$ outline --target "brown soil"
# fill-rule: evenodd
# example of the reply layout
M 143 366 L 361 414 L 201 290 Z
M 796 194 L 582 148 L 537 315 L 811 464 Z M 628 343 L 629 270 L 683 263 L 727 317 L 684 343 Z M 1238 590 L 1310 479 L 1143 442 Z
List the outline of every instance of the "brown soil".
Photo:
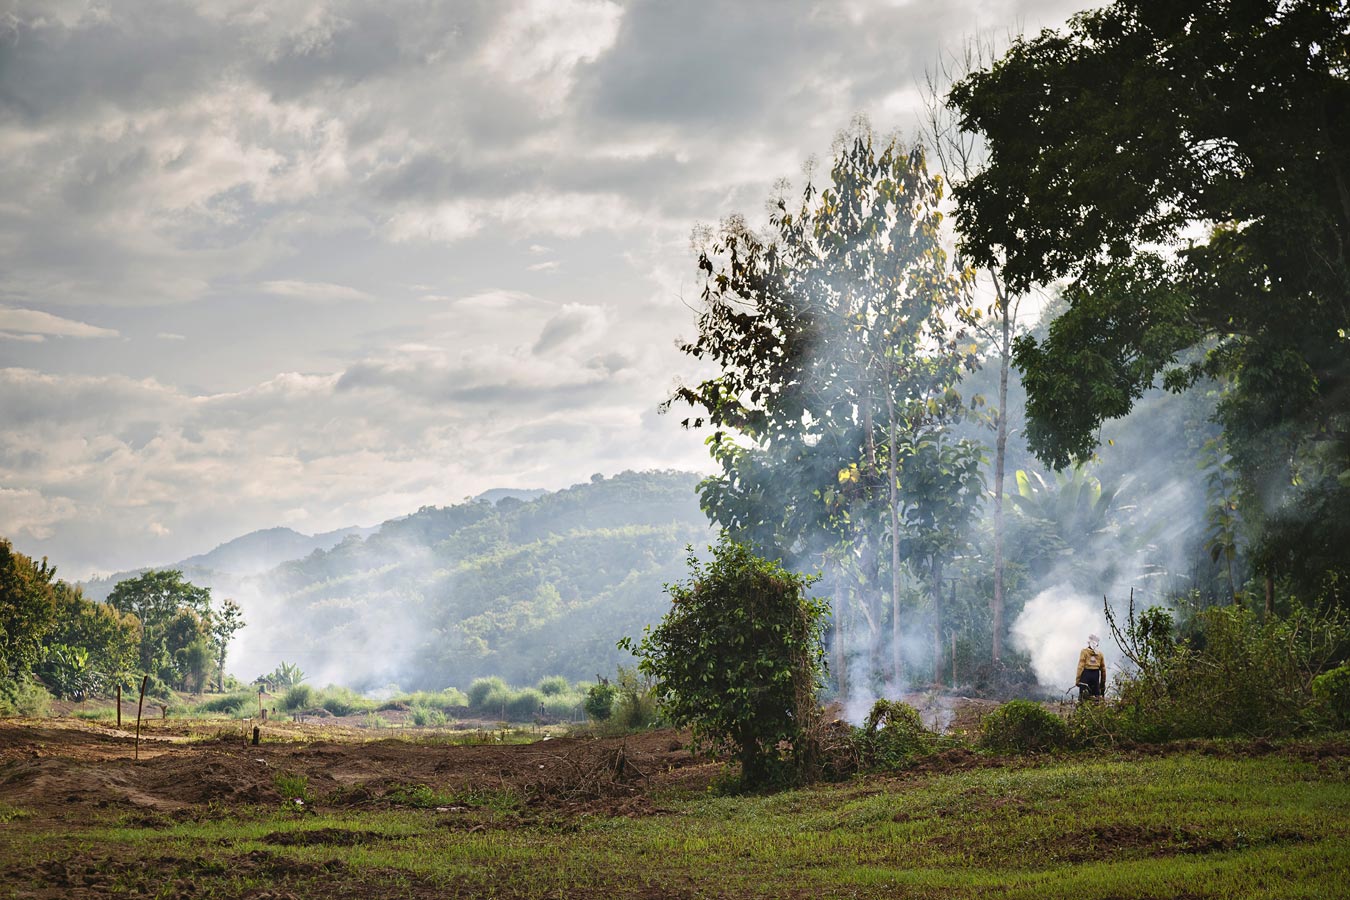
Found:
M 704 787 L 719 767 L 690 754 L 687 735 L 667 730 L 607 739 L 551 738 L 528 744 L 475 743 L 455 746 L 441 740 L 363 740 L 360 734 L 288 723 L 281 742 L 263 726 L 263 743 L 252 747 L 239 725 L 205 738 L 170 732 L 170 725 L 143 736 L 137 760 L 134 735 L 78 720 L 0 720 L 0 801 L 27 811 L 35 820 L 74 820 L 85 807 L 181 816 L 201 807 L 230 807 L 283 801 L 277 781 L 303 775 L 311 805 L 352 807 L 406 804 L 408 788 L 422 789 L 422 796 L 466 797 L 458 805 L 486 804 L 504 796 L 523 806 L 626 815 L 645 814 L 659 810 L 651 798 L 663 787 Z

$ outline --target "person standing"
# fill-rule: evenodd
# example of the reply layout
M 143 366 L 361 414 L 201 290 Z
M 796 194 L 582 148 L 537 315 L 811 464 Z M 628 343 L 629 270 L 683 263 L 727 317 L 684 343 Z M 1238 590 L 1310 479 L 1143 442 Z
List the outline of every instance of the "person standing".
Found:
M 1099 649 L 1099 637 L 1095 634 L 1089 634 L 1087 647 L 1080 652 L 1076 681 L 1084 695 L 1099 698 L 1103 697 L 1106 683 L 1106 666 L 1104 658 Z

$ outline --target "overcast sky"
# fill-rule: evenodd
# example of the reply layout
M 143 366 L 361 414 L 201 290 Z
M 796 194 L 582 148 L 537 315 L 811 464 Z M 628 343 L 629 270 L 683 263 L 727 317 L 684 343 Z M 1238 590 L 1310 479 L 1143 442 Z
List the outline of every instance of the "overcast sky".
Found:
M 702 440 L 655 411 L 677 378 L 695 371 L 673 345 L 692 332 L 698 291 L 690 229 L 740 210 L 758 222 L 774 181 L 792 177 L 860 112 L 880 131 L 917 129 L 923 71 L 975 31 L 1055 27 L 1083 3 L 1058 0 L 881 0 L 725 2 L 569 0 L 438 2 L 0 0 L 0 533 L 28 554 L 48 555 L 66 577 L 176 560 L 256 528 L 284 525 L 308 532 L 374 522 L 498 487 L 559 487 L 629 468 L 707 468 Z

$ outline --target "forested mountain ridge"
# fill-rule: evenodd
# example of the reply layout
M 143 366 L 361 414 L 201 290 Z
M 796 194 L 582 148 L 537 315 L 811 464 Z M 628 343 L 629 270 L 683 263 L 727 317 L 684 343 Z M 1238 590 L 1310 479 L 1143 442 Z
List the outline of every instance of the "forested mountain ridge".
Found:
M 384 523 L 365 537 L 355 533 L 329 549 L 317 550 L 257 575 L 196 571 L 189 576 L 219 597 L 233 597 L 243 606 L 248 624 L 232 645 L 230 670 L 245 679 L 270 670 L 282 659 L 299 664 L 314 682 L 369 688 L 395 683 L 408 689 L 466 686 L 473 678 L 495 674 L 522 684 L 552 673 L 580 679 L 610 672 L 623 659 L 614 642 L 660 619 L 668 602 L 662 586 L 682 576 L 687 545 L 703 546 L 713 535 L 694 492 L 700 475 L 677 472 L 625 472 L 526 500 L 507 495 L 495 500 L 480 498 L 445 507 L 428 507 Z

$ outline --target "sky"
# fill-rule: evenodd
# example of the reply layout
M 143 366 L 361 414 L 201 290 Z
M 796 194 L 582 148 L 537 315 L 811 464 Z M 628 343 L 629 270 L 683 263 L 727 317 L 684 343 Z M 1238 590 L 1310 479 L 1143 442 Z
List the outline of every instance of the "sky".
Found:
M 725 0 L 492 0 L 485 2 L 277 0 L 0 0 L 0 533 L 28 555 L 46 555 L 68 579 L 175 561 L 252 530 L 280 525 L 311 533 L 380 521 L 501 487 L 554 489 L 627 469 L 708 469 L 703 437 L 656 410 L 678 381 L 701 373 L 676 345 L 693 334 L 700 291 L 690 232 L 739 211 L 756 223 L 780 178 L 801 186 L 805 161 L 828 156 L 833 137 L 860 113 L 880 132 L 917 133 L 925 71 L 972 36 L 1060 26 L 1085 0 Z

